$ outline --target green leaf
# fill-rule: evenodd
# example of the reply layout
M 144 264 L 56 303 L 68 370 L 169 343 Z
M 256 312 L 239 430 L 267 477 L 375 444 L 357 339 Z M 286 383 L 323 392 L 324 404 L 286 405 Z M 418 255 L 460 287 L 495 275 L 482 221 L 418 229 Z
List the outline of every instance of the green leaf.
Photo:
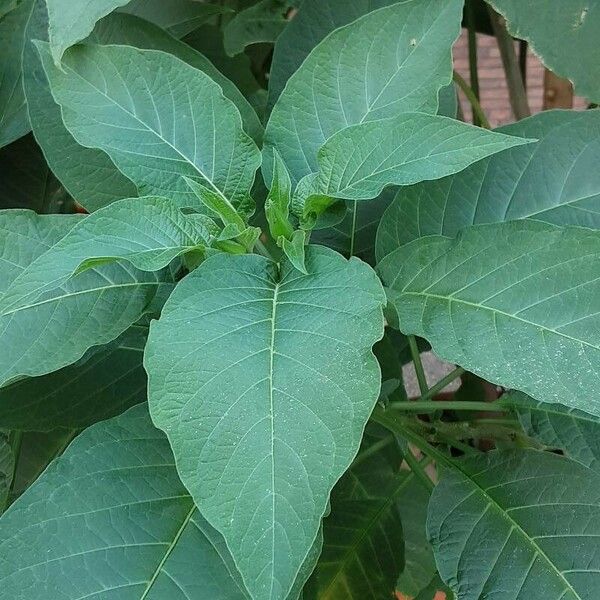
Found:
M 244 51 L 246 46 L 261 42 L 274 42 L 285 27 L 288 22 L 285 16 L 291 3 L 285 0 L 261 0 L 239 12 L 224 28 L 224 46 L 228 56 L 233 56 Z
M 200 220 L 191 215 L 186 216 L 171 201 L 157 197 L 144 197 L 118 201 L 78 221 L 62 239 L 24 268 L 10 284 L 0 300 L 0 310 L 9 310 L 34 301 L 42 295 L 66 284 L 71 277 L 94 266 L 124 260 L 142 271 L 157 271 L 165 267 L 181 254 L 208 246 L 211 240 L 211 234 Z
M 509 32 L 516 37 L 527 40 L 533 50 L 547 67 L 558 75 L 569 79 L 574 82 L 576 92 L 596 102 L 600 102 L 600 48 L 597 42 L 600 25 L 600 12 L 596 1 L 582 0 L 554 3 L 550 6 L 543 0 L 531 0 L 525 3 L 518 0 L 490 0 L 490 4 L 507 19 Z
M 488 598 L 543 600 L 549 599 L 578 600 L 595 598 L 599 581 L 597 540 L 600 535 L 600 477 L 588 468 L 564 457 L 532 450 L 515 451 L 497 451 L 470 456 L 447 465 L 430 501 L 427 527 L 441 577 L 461 600 Z
M 274 157 L 273 174 L 270 189 L 265 202 L 265 215 L 268 222 L 271 235 L 276 240 L 281 236 L 289 240 L 294 233 L 293 228 L 289 220 L 289 210 L 292 193 L 291 181 L 286 168 L 278 152 L 274 149 Z
M 232 12 L 230 8 L 216 4 L 210 4 L 195 0 L 132 0 L 119 10 L 142 18 L 153 23 L 166 30 L 176 38 L 182 38 L 193 31 L 212 17 Z
M 502 150 L 527 143 L 531 140 L 495 133 L 439 115 L 406 112 L 393 117 L 346 127 L 329 138 L 318 152 L 318 175 L 314 183 L 314 192 L 336 198 L 356 200 L 375 198 L 387 185 L 406 185 L 429 179 L 436 179 L 463 169 L 472 163 Z
M 600 406 L 595 391 L 600 387 L 600 351 L 597 334 L 600 316 L 600 233 L 582 228 L 561 228 L 535 221 L 516 221 L 468 227 L 454 239 L 432 236 L 419 239 L 389 254 L 380 264 L 380 275 L 387 286 L 399 317 L 401 332 L 427 338 L 437 356 L 505 387 L 519 389 L 541 401 L 561 403 L 595 414 L 600 414 Z
M 502 405 L 509 407 L 517 413 L 520 422 L 526 434 L 536 439 L 550 448 L 563 450 L 567 456 L 579 462 L 596 471 L 600 471 L 600 418 L 596 416 L 559 404 L 550 404 L 536 401 L 521 392 L 512 391 L 502 396 Z
M 114 10 L 127 4 L 130 0 L 94 0 L 94 2 L 85 2 L 69 0 L 46 0 L 48 14 L 50 51 L 55 65 L 59 64 L 66 49 L 87 37 L 92 31 L 97 21 Z
M 299 67 L 315 46 L 334 30 L 350 23 L 369 12 L 395 3 L 398 0 L 344 0 L 343 10 L 339 10 L 339 0 L 303 0 L 296 14 L 278 38 L 275 46 L 269 80 L 269 107 L 271 108 L 283 90 L 288 80 Z
M 462 7 L 462 0 L 415 0 L 379 9 L 331 33 L 310 54 L 290 79 L 273 110 L 265 133 L 266 157 L 270 159 L 273 146 L 279 151 L 295 183 L 308 174 L 317 171 L 317 151 L 329 137 L 348 126 L 389 117 L 408 111 L 436 112 L 438 90 L 450 82 L 452 72 L 451 47 L 459 33 Z M 270 160 L 265 160 L 266 180 L 270 180 Z
M 302 273 L 308 275 L 305 264 L 306 240 L 306 231 L 301 230 L 294 231 L 290 240 L 282 236 L 278 239 L 278 243 L 281 247 L 285 255 L 296 269 Z
M 89 270 L 72 278 L 60 287 L 54 289 L 31 301 L 13 305 L 7 309 L 4 294 L 11 284 L 25 269 L 69 232 L 82 219 L 74 215 L 40 215 L 24 210 L 0 211 L 0 338 L 0 346 L 4 349 L 0 356 L 0 385 L 4 385 L 25 376 L 38 376 L 54 371 L 78 360 L 90 347 L 107 343 L 115 339 L 146 312 L 154 312 L 173 285 L 173 274 L 167 270 L 156 273 L 147 273 L 135 269 L 126 263 L 116 263 Z
M 7 500 L 13 478 L 14 464 L 14 458 L 9 439 L 8 432 L 0 430 L 0 513 L 1 515 Z
M 83 597 L 116 598 L 127 600 L 239 600 L 247 598 L 221 536 L 204 521 L 178 478 L 172 454 L 165 436 L 151 425 L 146 406 L 141 405 L 116 418 L 93 426 L 80 435 L 69 447 L 13 505 L 0 521 L 0 583 L 4 592 L 14 598 L 22 597 L 25 589 L 28 600 L 55 598 L 78 600 Z
M 28 42 L 25 46 L 23 62 L 24 66 L 24 86 L 33 133 L 44 154 L 49 166 L 71 196 L 87 209 L 92 211 L 119 199 L 137 196 L 137 190 L 133 183 L 120 172 L 105 153 L 97 150 L 82 147 L 75 141 L 63 124 L 60 107 L 55 103 L 37 50 L 32 42 Z M 48 40 L 48 21 L 45 0 L 34 0 L 33 14 L 26 31 L 27 40 Z
M 213 190 L 190 178 L 184 177 L 186 183 L 207 210 L 211 216 L 218 216 L 226 227 L 228 225 L 233 225 L 240 229 L 245 229 L 245 223 L 242 217 L 238 213 L 235 208 L 221 192 Z
M 399 189 L 396 197 L 382 219 L 377 235 L 377 255 L 379 259 L 402 245 L 422 236 L 437 234 L 453 236 L 461 229 L 472 224 L 521 219 L 535 219 L 562 225 L 579 225 L 600 230 L 600 210 L 596 207 L 600 196 L 600 172 L 595 167 L 600 156 L 600 111 L 546 111 L 518 122 L 495 130 L 509 135 L 538 139 L 539 141 L 509 149 L 474 164 L 457 174 L 432 182 L 427 181 Z
M 15 208 L 28 208 L 40 213 L 52 213 L 71 212 L 72 206 L 72 201 L 62 186 L 50 170 L 39 147 L 31 134 L 17 140 L 5 148 L 0 149 L 0 170 L 2 174 L 2 184 L 0 188 L 0 209 Z
M 432 549 L 427 539 L 426 530 L 427 508 L 430 496 L 429 492 L 424 485 L 410 473 L 405 476 L 408 480 L 397 498 L 397 504 L 401 516 L 405 548 L 405 567 L 396 583 L 396 589 L 409 597 L 416 596 L 429 585 L 436 572 L 435 560 Z
M 438 592 L 442 590 L 445 594 L 445 600 L 452 600 L 454 597 L 450 589 L 445 586 L 445 585 L 437 573 L 436 573 L 429 582 L 419 593 L 413 600 L 435 600 L 439 599 Z
M 308 246 L 306 257 L 307 276 L 301 274 L 286 260 L 280 266 L 259 255 L 234 256 L 223 254 L 213 256 L 180 282 L 164 308 L 160 320 L 152 324 L 144 364 L 149 375 L 149 397 L 153 421 L 167 433 L 176 454 L 179 473 L 207 520 L 223 534 L 252 597 L 262 599 L 285 599 L 317 535 L 331 488 L 355 457 L 367 419 L 378 396 L 380 375 L 371 347 L 383 334 L 382 306 L 386 299 L 374 272 L 358 259 L 349 261 L 325 247 Z
M 134 405 L 145 401 L 147 380 L 142 364 L 142 357 L 147 335 L 147 327 L 136 325 L 130 328 L 115 341 L 100 349 L 96 349 L 77 363 L 43 376 L 23 379 L 0 390 L 0 422 L 4 427 L 18 430 L 47 432 L 57 428 L 80 429 L 99 421 L 118 415 Z
M 25 135 L 30 131 L 26 100 L 23 90 L 23 53 L 26 40 L 26 30 L 33 8 L 33 0 L 22 0 L 17 6 L 0 20 L 0 148 Z
M 37 42 L 55 100 L 61 105 L 65 124 L 80 144 L 105 150 L 118 167 L 135 182 L 141 193 L 166 196 L 184 206 L 197 205 L 198 201 L 185 182 L 183 176 L 198 180 L 225 196 L 235 205 L 246 199 L 260 163 L 260 153 L 252 140 L 243 130 L 240 116 L 234 104 L 223 96 L 221 89 L 208 75 L 163 52 L 137 49 L 127 46 L 77 46 L 66 54 L 61 71 L 52 64 L 46 45 Z
M 264 132 L 263 127 L 254 109 L 233 82 L 224 75 L 208 58 L 185 43 L 178 41 L 157 26 L 131 15 L 114 13 L 100 20 L 89 39 L 98 44 L 119 44 L 132 46 L 143 49 L 164 51 L 180 59 L 209 76 L 222 88 L 223 95 L 235 104 L 241 115 L 244 129 L 258 144 L 261 140 Z M 207 7 L 212 5 L 202 4 L 194 0 L 191 4 L 201 7 Z M 129 9 L 131 3 L 124 8 Z
M 382 438 L 367 431 L 361 449 L 354 462 L 335 487 L 331 496 L 331 513 L 324 521 L 324 539 L 323 550 L 314 572 L 306 587 L 305 598 L 317 598 L 321 600 L 353 599 L 376 600 L 393 596 L 395 582 L 404 562 L 404 540 L 397 500 L 407 482 L 407 473 L 400 473 L 402 455 L 393 437 Z

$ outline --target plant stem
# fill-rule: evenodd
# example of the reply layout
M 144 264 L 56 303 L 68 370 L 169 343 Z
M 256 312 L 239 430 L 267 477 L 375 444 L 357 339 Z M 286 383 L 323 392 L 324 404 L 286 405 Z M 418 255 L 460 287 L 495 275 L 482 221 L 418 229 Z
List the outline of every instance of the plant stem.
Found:
M 513 39 L 507 31 L 504 20 L 491 6 L 488 6 L 490 18 L 502 60 L 509 92 L 509 96 L 511 105 L 514 115 L 517 120 L 530 116 L 531 112 L 529 106 L 526 92 L 521 74 Z
M 386 412 L 383 408 L 377 406 L 371 415 L 371 419 L 393 432 L 396 433 L 415 446 L 425 454 L 434 460 L 446 464 L 451 464 L 450 459 L 442 452 L 430 444 L 420 435 L 410 428 L 405 426 L 402 422 L 389 411 Z
M 352 257 L 354 253 L 355 239 L 356 224 L 357 216 L 357 201 L 355 200 L 353 204 L 353 210 L 352 222 L 351 235 L 349 252 L 349 256 Z
M 422 396 L 428 393 L 428 386 L 425 373 L 416 339 L 414 335 L 409 335 L 408 338 L 409 347 L 414 365 L 416 375 L 420 390 Z
M 465 8 L 465 14 L 468 33 L 468 46 L 469 64 L 470 86 L 478 103 L 480 100 L 478 70 L 477 43 L 473 5 L 468 2 Z M 477 113 L 473 110 L 473 124 L 481 127 L 481 122 Z
M 492 128 L 474 92 L 461 75 L 455 71 L 453 73 L 453 79 L 466 96 L 473 110 L 473 114 L 477 116 L 481 127 L 488 129 Z
M 425 401 L 417 400 L 415 401 L 390 403 L 389 408 L 395 411 L 424 413 L 435 412 L 441 410 L 457 410 L 495 412 L 506 412 L 506 408 L 495 408 L 494 403 L 469 401 Z
M 411 452 L 409 447 L 404 454 L 404 459 L 417 479 L 431 492 L 435 486 L 435 485 L 431 479 L 427 474 L 424 468 L 430 461 L 428 458 L 424 459 L 423 463 L 418 460 Z
M 442 390 L 448 385 L 456 379 L 463 375 L 466 371 L 461 367 L 456 367 L 447 375 L 440 380 L 434 385 L 424 394 L 419 398 L 419 401 L 429 400 Z

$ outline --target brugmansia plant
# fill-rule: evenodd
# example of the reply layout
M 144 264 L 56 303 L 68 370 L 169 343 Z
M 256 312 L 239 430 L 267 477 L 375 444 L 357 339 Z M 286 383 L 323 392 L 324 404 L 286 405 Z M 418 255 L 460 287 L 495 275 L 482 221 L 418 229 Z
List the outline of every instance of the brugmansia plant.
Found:
M 209 3 L 190 0 L 1 0 L 0 161 L 0 512 L 0 597 L 13 600 L 279 600 L 388 599 L 396 593 L 425 600 L 440 591 L 461 600 L 591 600 L 598 597 L 600 576 L 600 111 L 548 111 L 493 131 L 458 119 L 451 50 L 463 23 L 463 0 L 244 0 Z M 490 0 L 491 5 L 467 3 L 470 28 L 488 9 L 497 32 L 527 40 L 541 60 L 592 102 L 600 102 L 600 7 L 597 2 Z M 428 383 L 420 355 L 429 349 L 456 368 L 438 382 Z M 421 396 L 409 400 L 403 382 L 403 366 L 413 361 Z M 487 125 L 475 92 L 454 75 L 473 104 L 477 124 Z M 458 391 L 440 395 L 456 379 Z

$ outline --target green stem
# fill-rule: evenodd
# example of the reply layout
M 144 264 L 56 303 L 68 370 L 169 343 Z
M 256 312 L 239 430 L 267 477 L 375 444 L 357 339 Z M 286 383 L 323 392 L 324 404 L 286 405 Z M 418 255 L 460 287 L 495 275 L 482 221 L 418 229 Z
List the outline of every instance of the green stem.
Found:
M 352 257 L 354 253 L 355 239 L 356 224 L 357 216 L 357 202 L 355 199 L 353 206 L 353 211 L 352 224 L 350 244 L 349 252 L 349 256 Z
M 496 408 L 494 402 L 448 401 L 425 401 L 417 400 L 415 401 L 390 403 L 389 407 L 395 411 L 414 412 L 423 414 L 443 410 L 458 410 L 475 411 L 498 412 L 505 412 L 506 408 Z
M 418 399 L 421 401 L 429 400 L 442 391 L 445 387 L 464 374 L 465 370 L 461 367 L 457 367 L 447 375 L 440 380 Z
M 463 92 L 471 105 L 474 115 L 476 115 L 480 123 L 481 127 L 488 129 L 492 128 L 475 94 L 471 88 L 460 74 L 455 71 L 453 73 L 453 79 L 455 82 Z
M 467 3 L 465 10 L 466 21 L 468 32 L 468 46 L 469 64 L 470 86 L 478 103 L 480 100 L 479 84 L 478 73 L 477 40 L 476 34 L 474 13 L 473 4 Z M 473 125 L 482 126 L 479 117 L 473 110 Z
M 435 485 L 431 479 L 427 474 L 424 468 L 430 461 L 429 458 L 425 458 L 423 462 L 420 462 L 412 453 L 409 447 L 404 454 L 404 459 L 414 475 L 424 486 L 430 493 L 435 486 Z
M 428 393 L 429 391 L 425 373 L 416 339 L 414 335 L 409 335 L 408 338 L 409 347 L 413 362 L 420 391 L 422 396 Z

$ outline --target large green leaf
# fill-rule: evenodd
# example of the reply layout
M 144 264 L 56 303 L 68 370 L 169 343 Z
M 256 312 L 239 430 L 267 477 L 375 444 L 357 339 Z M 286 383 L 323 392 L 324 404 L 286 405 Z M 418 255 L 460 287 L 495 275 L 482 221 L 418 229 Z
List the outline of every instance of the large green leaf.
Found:
M 233 103 L 223 96 L 221 88 L 206 74 L 163 52 L 152 50 L 141 50 L 128 46 L 76 46 L 66 54 L 60 70 L 53 65 L 45 44 L 37 42 L 55 100 L 61 105 L 64 123 L 80 144 L 105 150 L 115 163 L 137 186 L 141 193 L 166 196 L 185 206 L 197 204 L 198 200 L 184 181 L 183 176 L 195 179 L 238 204 L 246 200 L 260 162 L 260 153 L 252 140 L 243 130 L 240 115 Z
M 59 63 L 66 49 L 87 37 L 92 31 L 97 21 L 114 10 L 127 4 L 130 0 L 95 0 L 91 2 L 86 2 L 79 0 L 46 0 L 48 12 L 50 50 L 55 63 Z
M 596 416 L 559 404 L 550 404 L 536 401 L 521 392 L 514 391 L 502 396 L 502 405 L 507 406 L 515 411 L 524 430 L 528 435 L 538 440 L 550 448 L 563 450 L 567 456 L 582 463 L 596 471 L 600 471 L 600 418 Z
M 598 43 L 598 32 L 600 28 L 600 5 L 597 0 L 571 0 L 567 2 L 554 2 L 550 4 L 544 0 L 488 0 L 507 19 L 509 32 L 516 37 L 527 40 L 534 51 L 547 67 L 559 75 L 573 81 L 578 94 L 596 102 L 600 102 L 600 47 Z
M 160 50 L 173 55 L 206 74 L 218 84 L 222 89 L 224 96 L 233 102 L 238 109 L 242 118 L 245 131 L 258 143 L 262 138 L 264 132 L 263 127 L 255 111 L 234 83 L 230 80 L 206 57 L 186 44 L 175 39 L 166 33 L 159 27 L 131 15 L 114 13 L 100 20 L 89 39 L 99 44 L 120 44 L 134 46 L 141 49 Z M 207 7 L 195 1 L 191 4 Z M 126 5 L 127 10 L 132 5 Z
M 146 400 L 147 378 L 141 362 L 147 334 L 147 327 L 135 325 L 106 347 L 94 350 L 91 355 L 72 365 L 43 376 L 23 379 L 0 390 L 0 422 L 5 428 L 29 431 L 48 431 L 58 428 L 79 429 L 121 413 L 132 406 Z
M 258 255 L 215 255 L 180 282 L 165 307 L 160 320 L 152 324 L 144 361 L 149 377 L 149 399 L 154 422 L 166 431 L 174 449 L 180 475 L 208 521 L 223 534 L 253 598 L 264 600 L 285 598 L 318 532 L 331 488 L 355 457 L 367 419 L 379 394 L 380 373 L 370 347 L 383 335 L 383 289 L 371 268 L 355 258 L 348 262 L 333 250 L 309 245 L 306 257 L 307 275 L 303 275 L 286 261 L 280 266 Z
M 481 598 L 501 598 L 505 600 L 594 600 L 600 583 L 600 564 L 597 550 L 600 533 L 600 477 L 588 468 L 564 457 L 532 450 L 522 451 L 495 451 L 468 457 L 446 465 L 440 482 L 435 488 L 429 505 L 428 532 L 433 546 L 440 575 L 461 600 L 477 600 Z
M 600 158 L 600 111 L 548 111 L 496 130 L 506 134 L 536 139 L 540 141 L 510 149 L 478 162 L 457 174 L 438 180 L 400 188 L 396 197 L 382 219 L 377 235 L 377 255 L 380 259 L 400 246 L 422 236 L 437 234 L 453 236 L 462 228 L 472 224 L 520 219 L 535 219 L 562 225 L 577 225 L 600 229 L 600 171 L 595 167 Z
M 332 31 L 347 24 L 372 11 L 394 3 L 398 0 L 345 0 L 343 10 L 340 10 L 339 0 L 303 0 L 297 13 L 276 41 L 269 78 L 269 104 L 271 108 L 275 103 L 289 79 L 316 45 L 320 42 Z
M 14 457 L 9 440 L 8 432 L 0 430 L 0 515 L 2 512 L 7 500 L 13 478 L 14 464 Z
M 190 33 L 213 16 L 229 12 L 229 8 L 215 3 L 211 4 L 195 0 L 132 0 L 120 10 L 143 18 L 161 27 L 177 38 L 181 38 Z
M 26 30 L 33 8 L 33 0 L 22 0 L 17 6 L 0 20 L 0 147 L 4 146 L 24 135 L 31 129 L 27 113 L 27 106 L 23 90 L 22 61 L 23 53 L 26 40 Z
M 405 568 L 396 583 L 396 589 L 406 595 L 412 597 L 416 596 L 430 583 L 436 572 L 435 561 L 432 549 L 427 539 L 426 532 L 426 526 L 427 510 L 430 494 L 423 484 L 412 473 L 406 474 L 407 482 L 400 492 L 397 502 L 401 517 L 405 547 Z
M 0 310 L 6 311 L 33 302 L 42 295 L 66 284 L 71 277 L 78 272 L 97 264 L 114 262 L 121 259 L 144 271 L 157 271 L 167 266 L 170 262 L 183 253 L 208 247 L 212 237 L 204 222 L 196 215 L 186 215 L 171 201 L 158 197 L 144 197 L 118 201 L 78 221 L 63 238 L 25 267 L 9 285 L 0 300 Z
M 324 521 L 324 538 L 323 551 L 305 591 L 304 599 L 335 600 L 342 598 L 349 600 L 378 600 L 392 596 L 397 577 L 403 567 L 404 553 L 403 532 L 397 500 L 407 483 L 406 472 L 400 473 L 402 457 L 395 439 L 388 434 L 387 439 L 367 433 L 361 449 L 353 464 L 334 488 L 331 498 L 331 513 Z M 379 449 L 387 440 L 388 444 Z
M 600 315 L 600 232 L 575 227 L 563 228 L 535 221 L 525 220 L 471 227 L 464 230 L 454 239 L 432 236 L 419 239 L 389 254 L 380 264 L 381 277 L 390 290 L 390 298 L 398 314 L 401 332 L 426 338 L 437 355 L 451 363 L 460 365 L 494 383 L 521 390 L 541 401 L 562 403 L 600 416 L 600 407 L 595 390 L 600 387 L 600 346 L 598 340 Z
M 488 131 L 447 117 L 416 112 L 404 112 L 396 116 L 349 126 L 332 135 L 318 151 L 318 174 L 313 184 L 313 193 L 344 199 L 357 200 L 375 198 L 387 185 L 406 185 L 425 180 L 436 179 L 463 169 L 472 163 L 502 150 L 528 143 L 529 140 Z
M 237 600 L 247 597 L 238 582 L 239 578 L 221 536 L 204 521 L 178 478 L 172 454 L 165 436 L 151 425 L 146 406 L 141 405 L 116 418 L 93 426 L 80 435 L 70 446 L 12 506 L 0 521 L 0 583 L 6 597 L 32 600 L 97 598 L 127 600 Z
M 245 47 L 252 44 L 262 42 L 274 42 L 287 25 L 286 14 L 290 6 L 290 2 L 286 0 L 260 0 L 256 3 L 239 12 L 224 28 L 224 46 L 228 55 L 233 56 L 244 51 Z
M 89 210 L 95 210 L 118 199 L 136 196 L 137 190 L 133 183 L 120 172 L 105 153 L 98 150 L 83 147 L 75 141 L 64 125 L 59 106 L 54 102 L 38 52 L 33 43 L 28 42 L 25 47 L 23 60 L 24 68 L 24 86 L 32 129 L 51 169 L 72 197 Z M 48 20 L 45 0 L 34 0 L 34 10 L 25 35 L 28 40 L 48 40 Z
M 0 170 L 2 174 L 2 179 L 0 183 L 0 209 L 15 208 L 28 208 L 40 213 L 52 213 L 71 212 L 72 201 L 59 182 L 50 170 L 39 147 L 31 134 L 17 140 L 5 148 L 0 149 Z
M 127 263 L 116 263 L 91 269 L 71 279 L 64 284 L 30 301 L 5 307 L 4 294 L 13 280 L 41 255 L 47 251 L 81 220 L 77 215 L 40 215 L 24 210 L 0 211 L 0 338 L 0 385 L 6 384 L 24 376 L 36 376 L 54 371 L 78 360 L 89 347 L 107 343 L 116 338 L 146 312 L 155 310 L 172 287 L 173 277 L 170 271 L 150 273 L 137 270 Z
M 274 108 L 265 133 L 265 146 L 277 148 L 296 183 L 303 177 L 317 170 L 317 151 L 330 136 L 348 126 L 389 117 L 405 111 L 436 112 L 438 90 L 451 81 L 451 47 L 459 32 L 462 0 L 413 0 L 379 9 L 328 35 L 310 54 L 289 81 Z M 265 181 L 270 181 L 270 163 L 267 159 Z

